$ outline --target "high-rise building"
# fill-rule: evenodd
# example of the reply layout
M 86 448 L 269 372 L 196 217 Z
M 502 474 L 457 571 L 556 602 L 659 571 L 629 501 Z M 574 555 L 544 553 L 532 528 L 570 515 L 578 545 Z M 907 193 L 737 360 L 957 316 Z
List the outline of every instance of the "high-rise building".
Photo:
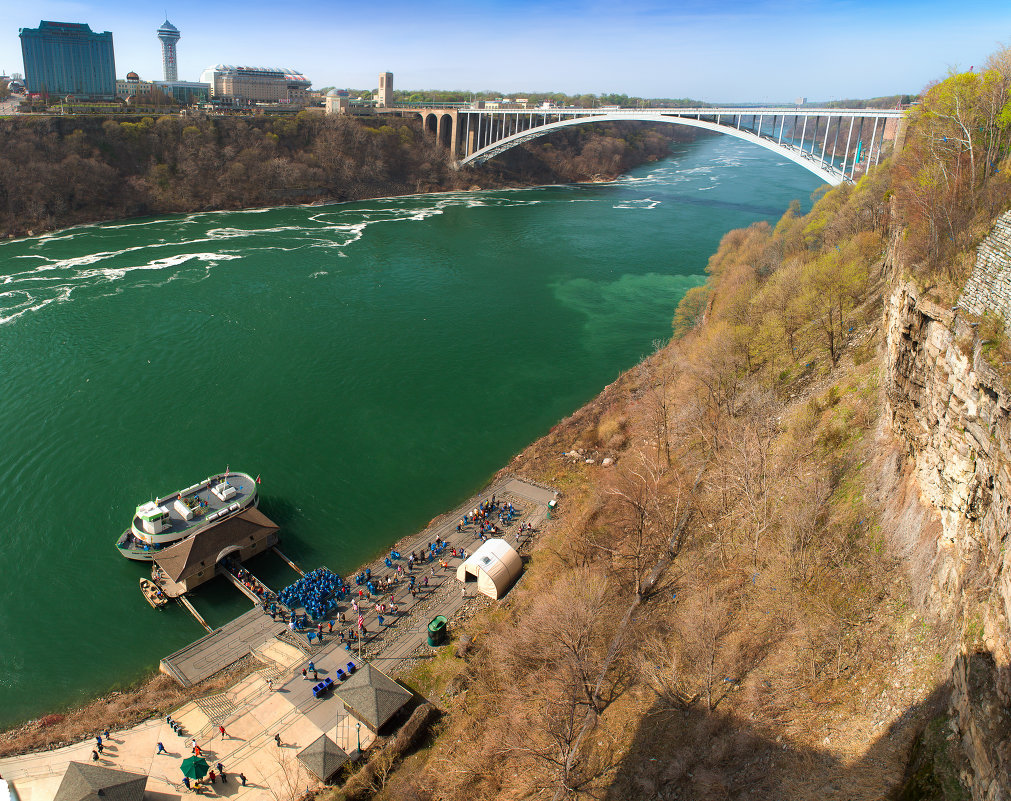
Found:
M 166 19 L 162 26 L 157 31 L 158 38 L 162 43 L 163 65 L 164 81 L 178 81 L 176 42 L 182 37 L 177 28 Z
M 22 49 L 28 92 L 50 95 L 72 95 L 91 98 L 110 98 L 116 95 L 115 65 L 112 33 L 107 31 L 102 33 L 93 32 L 87 24 L 41 21 L 38 29 L 22 28 L 19 33 Z

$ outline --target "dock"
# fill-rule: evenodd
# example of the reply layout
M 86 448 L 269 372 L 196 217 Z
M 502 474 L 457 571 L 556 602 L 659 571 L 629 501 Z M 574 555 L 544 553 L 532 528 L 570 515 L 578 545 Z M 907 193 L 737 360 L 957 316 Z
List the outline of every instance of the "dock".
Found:
M 182 686 L 189 687 L 225 668 L 247 655 L 253 650 L 282 633 L 286 628 L 285 624 L 273 620 L 258 608 L 254 608 L 216 630 L 212 630 L 204 624 L 209 633 L 203 637 L 162 659 L 159 666 L 160 670 L 176 679 Z
M 283 554 L 276 546 L 272 546 L 271 550 L 284 561 L 301 576 L 305 576 L 304 572 L 298 565 Z
M 177 599 L 194 617 L 209 634 L 213 631 L 207 623 L 191 603 L 184 595 L 180 595 Z
M 188 602 L 181 598 L 209 633 L 160 661 L 160 670 L 188 687 L 227 667 L 274 638 L 285 640 L 292 636 L 283 622 L 275 621 L 258 606 L 218 629 L 211 631 Z M 425 641 L 427 621 L 436 614 L 453 615 L 465 601 L 458 592 L 455 572 L 439 571 L 432 574 L 431 584 L 414 599 L 409 596 L 397 602 L 404 608 L 401 615 L 389 618 L 386 627 L 378 627 L 375 612 L 366 610 L 364 616 L 368 631 L 365 644 L 366 660 L 374 660 L 388 673 L 414 654 Z M 523 510 L 522 516 L 501 535 L 519 546 L 518 525 L 521 521 L 531 523 L 535 528 L 547 518 L 551 502 L 557 500 L 558 492 L 521 479 L 506 477 L 489 486 L 454 509 L 433 519 L 425 529 L 392 546 L 406 554 L 413 550 L 424 551 L 437 536 L 452 547 L 465 547 L 469 552 L 480 543 L 474 530 L 456 531 L 460 518 L 485 499 L 495 495 L 501 500 L 509 499 Z M 315 654 L 344 650 L 334 632 L 322 646 L 303 643 L 301 647 Z M 408 636 L 396 638 L 387 648 L 382 645 L 385 633 L 394 634 L 404 626 L 420 626 Z M 368 566 L 375 576 L 387 571 L 384 561 L 388 554 L 388 550 Z M 301 575 L 306 575 L 292 561 L 273 548 L 284 561 Z
M 220 572 L 225 578 L 229 582 L 235 587 L 256 606 L 260 606 L 260 599 L 256 597 L 256 594 L 236 578 L 232 573 L 227 570 L 221 570 Z

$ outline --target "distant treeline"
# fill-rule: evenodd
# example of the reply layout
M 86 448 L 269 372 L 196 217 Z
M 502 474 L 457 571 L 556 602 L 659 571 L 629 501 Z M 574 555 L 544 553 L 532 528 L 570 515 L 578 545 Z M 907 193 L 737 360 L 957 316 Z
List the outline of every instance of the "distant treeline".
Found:
M 697 107 L 711 105 L 691 98 L 646 98 L 617 93 L 597 94 L 588 93 L 572 95 L 558 92 L 518 92 L 506 93 L 496 90 L 471 91 L 467 90 L 409 89 L 394 91 L 394 101 L 398 103 L 459 103 L 494 100 L 505 98 L 522 98 L 533 104 L 539 104 L 547 101 L 559 106 L 570 106 L 588 108 L 615 105 L 625 107 L 643 106 L 650 107 Z M 350 89 L 351 96 L 369 97 L 378 90 L 372 89 Z M 323 87 L 327 90 L 335 87 Z
M 866 99 L 846 99 L 813 104 L 821 107 L 840 108 L 850 108 L 859 109 L 864 108 L 889 109 L 907 106 L 918 100 L 919 95 L 899 94 Z
M 328 117 L 304 111 L 293 118 L 144 116 L 131 121 L 98 117 L 17 117 L 0 119 L 0 236 L 18 235 L 87 222 L 167 213 L 241 208 L 319 201 L 335 201 L 458 189 L 584 180 L 614 176 L 642 162 L 662 157 L 674 135 L 673 126 L 650 127 L 630 123 L 585 126 L 524 145 L 482 169 L 455 170 L 449 153 L 413 119 Z
M 524 99 L 534 106 L 548 101 L 558 106 L 589 108 L 605 106 L 685 108 L 706 107 L 724 104 L 707 102 L 691 98 L 648 98 L 618 93 L 592 94 L 568 94 L 557 92 L 518 92 L 506 93 L 496 90 L 484 90 L 480 91 L 429 89 L 423 89 L 394 90 L 394 101 L 398 103 L 460 103 L 495 100 L 503 98 Z M 828 102 L 816 101 L 806 105 L 835 108 L 894 108 L 908 105 L 918 99 L 918 95 L 903 94 L 870 98 L 834 100 Z M 375 89 L 349 89 L 351 96 L 371 97 Z M 324 91 L 334 88 L 324 86 Z

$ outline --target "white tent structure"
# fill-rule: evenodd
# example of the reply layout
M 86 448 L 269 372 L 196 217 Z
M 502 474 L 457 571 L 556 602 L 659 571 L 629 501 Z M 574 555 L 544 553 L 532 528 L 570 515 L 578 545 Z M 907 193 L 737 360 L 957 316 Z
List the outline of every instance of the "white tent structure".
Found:
M 488 540 L 482 545 L 457 568 L 457 579 L 463 582 L 477 581 L 478 590 L 493 599 L 497 599 L 506 593 L 522 572 L 522 561 L 519 555 L 504 539 L 496 538 Z

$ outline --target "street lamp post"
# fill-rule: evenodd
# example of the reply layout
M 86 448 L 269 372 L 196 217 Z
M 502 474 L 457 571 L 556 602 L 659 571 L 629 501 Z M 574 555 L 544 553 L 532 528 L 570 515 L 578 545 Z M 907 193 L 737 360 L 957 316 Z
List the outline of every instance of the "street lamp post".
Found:
M 360 758 L 361 751 L 360 732 L 361 726 L 361 722 L 356 722 L 357 743 L 359 756 Z

